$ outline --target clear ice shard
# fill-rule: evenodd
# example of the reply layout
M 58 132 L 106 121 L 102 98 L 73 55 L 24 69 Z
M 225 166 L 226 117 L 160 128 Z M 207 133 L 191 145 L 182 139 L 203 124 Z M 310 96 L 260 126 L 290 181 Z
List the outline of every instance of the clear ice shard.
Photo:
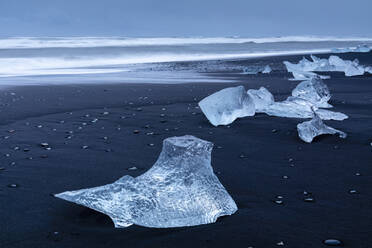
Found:
M 264 112 L 269 106 L 275 102 L 274 97 L 265 87 L 259 87 L 261 88 L 257 90 L 253 89 L 249 89 L 246 93 L 250 96 L 254 103 L 256 112 Z
M 314 112 L 314 116 L 312 120 L 297 124 L 297 128 L 299 137 L 305 142 L 310 143 L 312 142 L 314 138 L 320 135 L 329 134 L 339 134 L 340 139 L 341 138 L 346 138 L 347 134 L 339 130 L 333 128 L 324 124 L 320 117 L 315 113 Z
M 203 99 L 199 102 L 199 106 L 204 114 L 213 126 L 223 125 L 227 125 L 233 122 L 238 118 L 249 116 L 253 116 L 255 113 L 255 106 L 250 96 L 248 95 L 243 86 L 239 86 L 235 87 L 231 87 L 223 89 Z
M 309 72 L 316 72 L 335 71 L 344 72 L 346 76 L 350 76 L 363 75 L 368 69 L 364 66 L 360 65 L 358 60 L 356 59 L 352 61 L 348 60 L 344 60 L 337 56 L 332 55 L 327 59 L 322 59 L 315 56 L 311 55 L 312 62 L 305 58 L 304 58 L 296 64 L 291 63 L 287 61 L 283 61 L 286 67 L 288 72 L 294 73 Z
M 296 97 L 301 98 L 310 102 L 315 106 L 319 108 L 330 108 L 333 106 L 328 103 L 329 99 L 330 101 L 331 96 L 330 92 L 326 84 L 323 83 L 323 81 L 317 78 L 312 78 L 309 80 L 307 80 L 300 83 L 295 87 L 292 92 L 292 96 Z
M 272 70 L 270 66 L 268 65 L 266 65 L 262 71 L 262 73 L 267 74 L 272 72 Z
M 108 215 L 113 221 L 116 227 L 126 227 L 134 224 L 142 226 L 160 228 L 190 226 L 212 223 L 220 216 L 231 215 L 237 211 L 237 207 L 234 201 L 220 182 L 214 173 L 211 164 L 211 154 L 213 143 L 191 136 L 187 136 L 166 138 L 163 142 L 163 148 L 157 161 L 148 171 L 138 177 L 124 176 L 113 183 L 97 187 L 65 192 L 54 195 L 59 198 L 85 206 Z

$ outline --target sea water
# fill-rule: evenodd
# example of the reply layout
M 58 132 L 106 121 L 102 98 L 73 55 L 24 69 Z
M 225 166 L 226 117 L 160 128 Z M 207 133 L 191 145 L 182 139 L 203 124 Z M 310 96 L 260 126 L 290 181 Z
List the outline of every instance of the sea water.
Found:
M 203 38 L 199 37 L 187 38 L 135 38 L 113 37 L 37 37 L 14 37 L 12 38 L 0 38 L 0 85 L 55 84 L 98 83 L 122 83 L 129 82 L 152 83 L 167 83 L 211 81 L 212 79 L 206 75 L 199 72 L 203 69 L 199 67 L 218 66 L 215 61 L 232 60 L 269 56 L 329 53 L 335 48 L 344 48 L 355 47 L 361 44 L 372 46 L 372 39 L 366 38 L 303 37 L 248 38 L 232 37 L 225 37 Z M 189 63 L 207 61 L 212 63 L 194 66 L 182 67 L 176 66 L 180 61 Z

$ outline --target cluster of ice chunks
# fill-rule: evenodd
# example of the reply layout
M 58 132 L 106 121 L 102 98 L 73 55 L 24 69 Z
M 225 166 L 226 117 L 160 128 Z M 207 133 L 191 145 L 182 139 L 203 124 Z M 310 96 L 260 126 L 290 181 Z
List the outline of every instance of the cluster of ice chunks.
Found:
M 243 68 L 243 73 L 241 74 L 256 74 L 260 73 L 267 74 L 272 72 L 271 66 L 267 65 L 266 66 L 262 68 L 263 67 L 255 66 L 251 66 Z
M 237 209 L 236 204 L 215 175 L 211 165 L 211 154 L 213 143 L 191 136 L 187 136 L 166 138 L 163 142 L 163 149 L 156 163 L 145 173 L 135 178 L 127 175 L 110 184 L 97 187 L 65 192 L 54 195 L 59 198 L 85 206 L 108 215 L 113 221 L 116 227 L 127 227 L 133 224 L 150 227 L 162 228 L 201 225 L 215 222 L 218 217 L 235 213 Z
M 265 113 L 271 116 L 294 118 L 311 118 L 315 115 L 323 120 L 343 120 L 349 118 L 345 114 L 328 110 L 323 108 L 333 108 L 328 102 L 331 96 L 328 88 L 320 78 L 314 77 L 298 84 L 293 90 L 291 95 L 285 101 L 276 102 L 273 95 L 264 87 L 260 87 L 260 89 L 249 89 L 245 95 L 245 90 L 243 86 L 227 88 L 217 92 L 207 97 L 198 103 L 201 109 L 212 125 L 226 125 L 231 123 L 237 118 L 247 116 L 252 116 L 256 113 Z M 245 110 L 242 109 L 249 109 L 249 111 Z
M 327 59 L 322 59 L 312 55 L 311 56 L 312 61 L 304 58 L 298 62 L 300 63 L 294 64 L 284 60 L 284 63 L 287 69 L 287 71 L 293 74 L 294 78 L 298 78 L 301 76 L 305 76 L 310 75 L 305 72 L 318 72 L 335 71 L 344 72 L 346 76 L 351 76 L 362 75 L 366 72 L 370 72 L 370 68 L 359 64 L 359 61 L 356 59 L 352 61 L 348 60 L 344 60 L 336 56 L 332 55 Z
M 323 120 L 343 120 L 348 118 L 346 114 L 331 111 L 319 108 L 329 108 L 333 107 L 328 102 L 331 96 L 328 88 L 320 78 L 313 78 L 312 79 L 304 81 L 297 85 L 295 89 L 292 91 L 292 95 L 285 100 L 280 102 L 275 102 L 273 95 L 265 88 L 261 87 L 259 90 L 251 89 L 247 91 L 248 94 L 252 99 L 255 105 L 257 113 L 265 113 L 271 116 L 294 118 L 311 118 L 313 115 L 313 109 Z
M 340 139 L 341 138 L 346 138 L 347 134 L 341 131 L 328 126 L 324 124 L 321 118 L 315 113 L 314 112 L 314 116 L 312 120 L 301 123 L 297 125 L 298 134 L 300 138 L 304 141 L 308 143 L 311 143 L 316 136 L 327 134 L 339 134 Z
M 245 88 L 242 86 L 238 86 L 236 87 L 231 87 L 223 89 L 205 98 L 199 102 L 199 106 L 205 115 L 212 125 L 216 126 L 221 125 L 227 125 L 233 122 L 238 118 L 249 116 L 253 116 L 255 113 L 255 106 L 251 98 L 247 94 Z
M 332 49 L 332 52 L 335 53 L 345 53 L 354 52 L 367 53 L 371 51 L 372 50 L 368 45 L 362 44 L 364 45 L 359 45 L 356 47 L 342 48 L 338 48 Z

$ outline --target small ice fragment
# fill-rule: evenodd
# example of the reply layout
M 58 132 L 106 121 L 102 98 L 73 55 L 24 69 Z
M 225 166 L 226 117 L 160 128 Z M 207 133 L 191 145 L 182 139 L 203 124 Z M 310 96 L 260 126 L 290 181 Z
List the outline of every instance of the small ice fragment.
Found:
M 340 139 L 341 138 L 346 138 L 347 134 L 343 132 L 328 126 L 324 124 L 322 120 L 320 118 L 315 112 L 312 120 L 301 123 L 297 125 L 298 134 L 300 138 L 304 141 L 308 143 L 311 143 L 315 137 L 320 135 L 327 134 L 339 134 Z
M 231 123 L 238 118 L 249 116 L 253 116 L 255 113 L 255 106 L 250 96 L 248 95 L 243 86 L 239 86 L 235 87 L 231 87 L 223 89 L 205 98 L 199 102 L 199 106 L 205 115 L 212 125 L 216 126 L 221 125 L 227 125 Z
M 292 71 L 293 78 L 288 79 L 290 80 L 294 80 L 295 81 L 300 80 L 300 81 L 304 80 L 308 80 L 312 78 L 329 79 L 330 77 L 331 76 L 324 75 L 320 75 L 313 72 L 296 71 Z
M 306 100 L 312 103 L 314 106 L 324 108 L 330 108 L 333 106 L 328 103 L 329 99 L 330 101 L 331 96 L 330 92 L 326 84 L 324 84 L 322 80 L 317 78 L 310 78 L 312 79 L 308 80 L 302 82 L 295 87 L 292 92 L 292 96 L 301 98 Z
M 266 108 L 267 110 L 268 106 L 274 103 L 274 96 L 264 87 L 260 87 L 260 89 L 259 90 L 251 89 L 248 90 L 247 93 L 251 98 L 253 101 L 255 106 L 256 112 L 263 112 Z
M 211 164 L 211 154 L 213 143 L 191 136 L 187 136 L 166 138 L 163 142 L 163 148 L 157 161 L 147 172 L 135 178 L 127 175 L 110 184 L 98 187 L 65 192 L 55 195 L 56 197 L 85 206 L 108 215 L 113 221 L 116 227 L 126 227 L 134 224 L 142 226 L 160 228 L 190 226 L 212 223 L 220 216 L 231 215 L 237 211 L 237 207 L 234 201 L 214 174 Z
M 332 49 L 332 52 L 335 53 L 343 53 L 356 52 L 367 53 L 371 51 L 372 50 L 368 45 L 364 44 L 360 45 L 359 45 L 356 47 L 339 48 Z
M 270 66 L 268 65 L 266 65 L 262 71 L 263 74 L 267 74 L 272 72 L 272 70 Z

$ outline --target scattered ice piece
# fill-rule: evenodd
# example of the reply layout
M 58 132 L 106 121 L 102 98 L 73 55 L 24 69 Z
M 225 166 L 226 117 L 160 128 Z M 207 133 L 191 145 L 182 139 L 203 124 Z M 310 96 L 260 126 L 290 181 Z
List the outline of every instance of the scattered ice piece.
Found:
M 250 96 L 248 95 L 243 86 L 239 86 L 235 87 L 231 87 L 223 89 L 205 98 L 199 102 L 199 106 L 205 115 L 212 125 L 216 126 L 221 125 L 227 125 L 231 123 L 238 118 L 249 116 L 253 116 L 255 113 L 255 106 Z
M 344 53 L 355 52 L 359 52 L 366 53 L 371 51 L 372 49 L 368 46 L 365 44 L 361 44 L 363 45 L 359 45 L 356 47 L 340 48 L 338 48 L 332 49 L 332 52 L 335 53 Z
M 270 66 L 268 65 L 266 65 L 262 71 L 262 73 L 267 74 L 272 72 L 272 70 Z
M 162 228 L 201 225 L 215 222 L 218 217 L 233 214 L 238 210 L 234 201 L 219 181 L 213 171 L 211 164 L 211 154 L 213 143 L 191 136 L 187 136 L 166 138 L 163 142 L 163 149 L 156 163 L 145 173 L 135 178 L 127 175 L 110 184 L 98 187 L 65 192 L 55 195 L 56 197 L 85 206 L 108 215 L 113 221 L 116 227 L 125 227 L 135 224 L 148 227 Z
M 243 70 L 242 74 L 252 74 L 252 75 L 260 73 L 267 74 L 272 72 L 271 66 L 267 65 L 266 66 L 262 68 L 263 67 L 257 66 L 250 66 L 243 68 Z
M 327 59 L 322 59 L 315 56 L 311 55 L 312 62 L 305 58 L 304 58 L 296 64 L 291 63 L 287 61 L 283 61 L 286 67 L 288 72 L 302 73 L 303 72 L 316 72 L 335 71 L 344 72 L 346 76 L 350 76 L 363 75 L 366 71 L 370 70 L 358 63 L 360 62 L 356 59 L 353 61 L 348 60 L 344 60 L 337 56 L 332 55 Z
M 312 79 L 308 80 L 302 82 L 298 84 L 292 92 L 292 96 L 301 98 L 306 100 L 312 103 L 314 106 L 324 108 L 330 108 L 333 106 L 328 103 L 329 99 L 330 101 L 331 96 L 330 92 L 326 84 L 324 84 L 322 80 L 317 78 L 310 78 Z
M 288 80 L 293 80 L 295 81 L 300 80 L 300 81 L 304 80 L 308 80 L 312 78 L 329 79 L 330 79 L 330 76 L 324 75 L 320 75 L 313 72 L 296 71 L 292 71 L 293 78 L 292 78 Z
M 323 123 L 319 116 L 315 113 L 314 112 L 314 116 L 312 120 L 301 123 L 297 125 L 298 134 L 300 138 L 304 141 L 308 143 L 311 143 L 315 137 L 320 135 L 327 134 L 339 134 L 340 139 L 341 138 L 346 138 L 347 134 L 343 132 L 328 126 Z

